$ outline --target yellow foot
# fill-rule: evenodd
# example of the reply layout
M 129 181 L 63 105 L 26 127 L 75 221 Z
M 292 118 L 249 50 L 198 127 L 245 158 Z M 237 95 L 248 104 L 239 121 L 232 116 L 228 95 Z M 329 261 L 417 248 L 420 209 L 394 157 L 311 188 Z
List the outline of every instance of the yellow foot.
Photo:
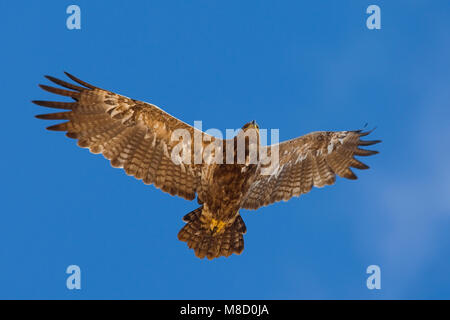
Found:
M 224 228 L 226 224 L 226 223 L 220 220 L 217 220 L 213 218 L 211 219 L 210 230 L 211 230 L 213 234 L 217 234 L 221 232 Z

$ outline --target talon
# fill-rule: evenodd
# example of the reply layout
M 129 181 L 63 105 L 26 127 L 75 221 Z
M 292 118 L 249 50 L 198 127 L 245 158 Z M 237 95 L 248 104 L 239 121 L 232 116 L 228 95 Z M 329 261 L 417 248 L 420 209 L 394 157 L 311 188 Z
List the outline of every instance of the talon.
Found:
M 212 234 L 217 234 L 219 233 L 225 228 L 226 224 L 226 223 L 220 220 L 217 220 L 213 218 L 211 220 L 210 226 L 210 230 Z
M 222 228 L 223 230 L 226 224 L 224 223 L 226 222 L 221 221 L 220 220 L 217 226 L 217 233 L 221 232 Z
M 219 222 L 215 219 L 213 217 L 211 220 L 210 226 L 210 230 L 213 231 L 217 225 L 218 223 Z

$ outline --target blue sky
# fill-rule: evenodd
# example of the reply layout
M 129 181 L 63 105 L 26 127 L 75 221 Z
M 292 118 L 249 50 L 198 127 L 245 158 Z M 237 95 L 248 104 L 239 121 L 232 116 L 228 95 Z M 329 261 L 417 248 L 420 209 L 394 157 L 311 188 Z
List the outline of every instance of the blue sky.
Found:
M 2 62 L 2 165 L 0 243 L 0 298 L 117 299 L 379 299 L 450 298 L 450 175 L 449 162 L 450 40 L 450 1 L 224 1 L 198 0 L 194 1 L 81 1 L 1 2 Z M 243 255 L 209 261 L 199 259 L 175 236 L 183 225 L 182 216 L 197 207 L 197 203 L 170 196 L 111 167 L 106 159 L 77 147 L 74 141 L 43 129 L 48 124 L 32 116 L 48 111 L 31 104 L 30 100 L 56 99 L 37 87 L 45 74 L 62 77 L 65 70 L 100 87 L 155 104 L 187 122 L 202 120 L 204 128 L 238 128 L 253 118 L 264 128 L 279 128 L 281 141 L 313 131 L 359 129 L 366 123 L 378 127 L 372 137 L 382 139 L 378 155 L 363 160 L 372 168 L 358 174 L 359 181 L 338 180 L 334 186 L 317 189 L 306 195 L 254 211 L 241 211 L 248 230 Z M 66 267 L 72 264 L 81 266 L 82 290 L 66 289 Z M 81 30 L 66 29 L 66 8 L 71 4 L 80 5 L 82 18 Z M 371 4 L 380 5 L 382 30 L 367 30 L 365 10 Z M 373 263 L 381 267 L 381 290 L 367 290 L 365 269 Z

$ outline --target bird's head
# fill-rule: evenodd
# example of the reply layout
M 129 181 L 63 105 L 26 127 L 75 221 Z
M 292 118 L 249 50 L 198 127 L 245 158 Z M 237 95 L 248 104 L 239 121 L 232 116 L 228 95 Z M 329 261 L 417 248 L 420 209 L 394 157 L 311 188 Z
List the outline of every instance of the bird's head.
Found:
M 242 129 L 244 132 L 248 130 L 249 129 L 257 129 L 255 130 L 259 131 L 259 127 L 255 120 L 253 120 L 250 122 L 245 124 L 242 128 Z
M 235 138 L 237 145 L 235 152 L 237 151 L 238 163 L 242 163 L 249 164 L 247 163 L 255 164 L 259 159 L 259 154 L 260 136 L 259 127 L 255 120 L 254 120 L 244 125 Z M 240 154 L 240 150 L 246 151 L 241 153 Z M 245 156 L 244 160 L 240 158 Z

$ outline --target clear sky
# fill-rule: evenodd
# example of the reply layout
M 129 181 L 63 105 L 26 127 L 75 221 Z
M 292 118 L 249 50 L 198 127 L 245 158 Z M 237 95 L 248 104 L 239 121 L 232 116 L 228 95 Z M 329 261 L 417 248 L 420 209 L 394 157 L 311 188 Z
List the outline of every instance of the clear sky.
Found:
M 450 172 L 449 168 L 450 34 L 450 1 L 238 1 L 174 1 L 4 1 L 0 2 L 2 122 L 2 165 L 0 241 L 0 298 L 41 298 L 78 299 L 82 298 L 209 299 L 341 299 L 450 298 Z M 200 260 L 177 237 L 183 215 L 197 207 L 196 203 L 171 196 L 126 175 L 122 170 L 112 168 L 107 160 L 77 147 L 74 140 L 44 129 L 49 124 L 33 116 L 48 111 L 31 104 L 31 100 L 51 100 L 59 98 L 38 88 L 37 83 L 48 83 L 43 74 L 63 77 L 64 70 L 100 87 L 155 104 L 188 123 L 202 119 L 204 128 L 238 128 L 254 118 L 262 128 L 279 128 L 281 141 L 318 130 L 347 130 L 378 126 L 372 137 L 384 140 L 377 148 L 381 154 L 363 159 L 372 169 L 358 172 L 359 181 L 338 180 L 334 186 L 313 190 L 309 194 L 254 211 L 241 211 L 248 230 L 243 255 L 211 260 Z M 82 290 L 66 289 L 66 267 L 73 264 L 81 267 Z M 73 3 L 81 7 L 81 30 L 66 29 L 66 8 Z M 381 269 L 381 290 L 366 289 L 366 267 L 377 264 Z M 381 7 L 381 30 L 368 30 L 366 8 L 372 3 Z

